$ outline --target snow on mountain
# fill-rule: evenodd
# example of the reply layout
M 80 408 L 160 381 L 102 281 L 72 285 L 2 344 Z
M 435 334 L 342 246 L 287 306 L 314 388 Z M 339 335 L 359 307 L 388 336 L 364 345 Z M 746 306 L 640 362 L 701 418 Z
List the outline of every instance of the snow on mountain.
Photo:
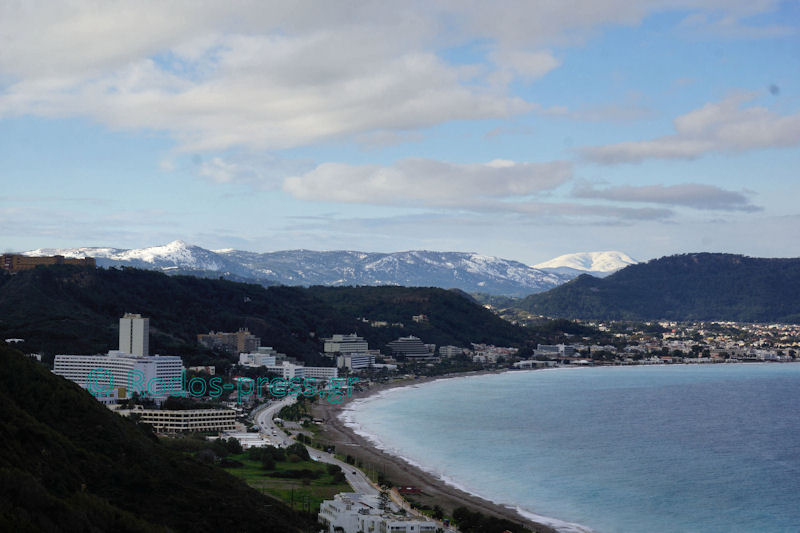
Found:
M 626 254 L 618 251 L 605 251 L 603 252 L 586 252 L 565 254 L 545 262 L 533 265 L 533 268 L 570 275 L 570 271 L 580 273 L 589 273 L 603 277 L 629 265 L 635 264 L 638 262 Z
M 422 250 L 391 253 L 372 253 L 356 251 L 326 251 L 294 250 L 260 253 L 227 249 L 212 251 L 180 241 L 175 241 L 165 245 L 131 250 L 108 248 L 44 249 L 28 251 L 25 255 L 63 255 L 67 257 L 95 257 L 99 267 L 126 266 L 162 271 L 171 274 L 189 273 L 216 277 L 221 275 L 239 280 L 249 280 L 267 284 L 306 285 L 385 285 L 430 286 L 461 289 L 465 291 L 516 296 L 522 296 L 550 289 L 567 281 L 571 276 L 530 267 L 520 262 L 473 253 L 426 251 Z

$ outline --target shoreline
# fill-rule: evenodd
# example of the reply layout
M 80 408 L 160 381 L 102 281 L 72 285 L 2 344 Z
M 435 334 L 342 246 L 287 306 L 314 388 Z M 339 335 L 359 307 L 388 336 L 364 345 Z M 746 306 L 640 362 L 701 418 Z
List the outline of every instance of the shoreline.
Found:
M 422 493 L 409 495 L 414 502 L 432 507 L 437 504 L 450 516 L 455 508 L 462 506 L 521 524 L 537 533 L 556 533 L 568 531 L 588 531 L 575 524 L 571 524 L 554 518 L 546 517 L 491 501 L 461 489 L 409 462 L 402 457 L 393 455 L 379 448 L 367 438 L 357 433 L 339 417 L 350 402 L 366 399 L 387 390 L 418 385 L 444 379 L 500 374 L 509 370 L 497 371 L 484 371 L 445 375 L 373 385 L 369 389 L 357 393 L 340 404 L 335 405 L 325 402 L 313 406 L 314 417 L 325 420 L 320 437 L 332 443 L 339 454 L 350 455 L 358 459 L 368 468 L 380 469 L 394 486 L 411 486 L 419 488 Z

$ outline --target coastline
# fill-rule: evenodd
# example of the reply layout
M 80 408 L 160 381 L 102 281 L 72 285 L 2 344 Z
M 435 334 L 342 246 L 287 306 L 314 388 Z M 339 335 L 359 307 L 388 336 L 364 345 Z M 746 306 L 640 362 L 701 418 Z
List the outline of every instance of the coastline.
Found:
M 339 417 L 350 402 L 365 399 L 387 390 L 418 385 L 444 379 L 459 378 L 508 372 L 484 371 L 432 377 L 373 385 L 369 389 L 357 393 L 340 404 L 334 405 L 327 402 L 318 403 L 313 407 L 314 416 L 324 420 L 323 430 L 319 436 L 335 445 L 337 453 L 354 456 L 363 463 L 380 469 L 395 486 L 411 486 L 419 488 L 422 493 L 410 495 L 413 502 L 430 506 L 439 505 L 448 514 L 452 514 L 453 509 L 462 506 L 519 523 L 538 533 L 555 533 L 569 531 L 587 531 L 579 526 L 531 513 L 490 501 L 460 489 L 398 456 L 393 455 L 376 447 L 373 442 L 358 434 Z

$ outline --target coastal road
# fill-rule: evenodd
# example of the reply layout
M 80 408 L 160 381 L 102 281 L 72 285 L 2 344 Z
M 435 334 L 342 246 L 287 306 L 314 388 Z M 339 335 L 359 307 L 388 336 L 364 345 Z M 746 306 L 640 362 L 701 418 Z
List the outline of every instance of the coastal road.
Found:
M 296 397 L 292 396 L 288 396 L 277 401 L 274 401 L 268 405 L 262 405 L 253 412 L 253 417 L 260 430 L 261 434 L 266 438 L 280 447 L 285 447 L 291 445 L 294 441 L 288 437 L 284 431 L 273 422 L 273 417 L 284 407 L 295 403 Z

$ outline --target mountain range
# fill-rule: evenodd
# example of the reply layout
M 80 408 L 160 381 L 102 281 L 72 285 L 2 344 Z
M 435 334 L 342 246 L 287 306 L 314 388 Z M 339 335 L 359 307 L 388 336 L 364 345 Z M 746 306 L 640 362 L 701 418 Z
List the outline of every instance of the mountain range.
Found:
M 94 257 L 100 267 L 127 266 L 173 274 L 189 274 L 205 277 L 222 277 L 233 280 L 257 282 L 263 285 L 337 286 L 370 285 L 433 286 L 443 288 L 457 288 L 467 292 L 512 296 L 522 296 L 545 291 L 562 284 L 583 273 L 602 276 L 636 262 L 622 252 L 595 252 L 565 255 L 534 267 L 515 261 L 473 253 L 457 252 L 411 251 L 388 253 L 375 253 L 355 251 L 326 251 L 294 250 L 260 253 L 229 249 L 209 250 L 177 240 L 164 245 L 139 249 L 127 249 L 94 247 L 61 249 L 47 248 L 22 252 L 28 256 L 61 255 L 68 257 Z

